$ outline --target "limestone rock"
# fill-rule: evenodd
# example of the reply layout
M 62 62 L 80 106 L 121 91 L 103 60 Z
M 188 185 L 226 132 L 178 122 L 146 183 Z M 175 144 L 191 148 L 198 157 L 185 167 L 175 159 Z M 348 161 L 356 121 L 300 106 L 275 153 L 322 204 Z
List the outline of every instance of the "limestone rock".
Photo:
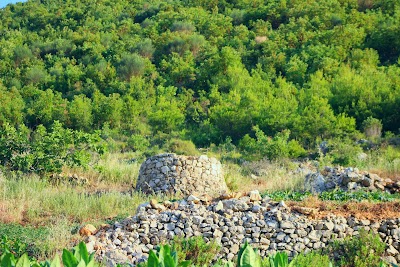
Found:
M 262 199 L 262 198 L 258 190 L 254 190 L 249 192 L 250 201 L 254 202 L 259 201 Z
M 90 236 L 96 234 L 97 230 L 92 224 L 88 224 L 80 228 L 79 233 L 82 236 Z

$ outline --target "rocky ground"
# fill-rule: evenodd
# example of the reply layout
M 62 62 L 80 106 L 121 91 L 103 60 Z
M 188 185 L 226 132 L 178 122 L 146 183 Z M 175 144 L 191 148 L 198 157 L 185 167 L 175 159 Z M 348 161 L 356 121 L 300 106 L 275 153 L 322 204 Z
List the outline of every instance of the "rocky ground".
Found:
M 205 198 L 191 196 L 181 201 L 159 203 L 153 201 L 141 205 L 137 210 L 137 214 L 111 226 L 105 226 L 92 236 L 88 231 L 87 244 L 89 249 L 96 252 L 98 259 L 103 260 L 110 266 L 120 263 L 127 263 L 135 264 L 146 259 L 150 249 L 154 249 L 157 245 L 171 240 L 176 236 L 192 237 L 202 235 L 205 240 L 215 239 L 221 244 L 222 249 L 218 258 L 231 259 L 236 255 L 241 244 L 246 240 L 259 249 L 260 254 L 264 256 L 279 251 L 287 251 L 290 256 L 324 247 L 333 240 L 356 235 L 361 228 L 376 231 L 387 245 L 387 259 L 395 263 L 400 260 L 400 219 L 385 219 L 381 220 L 359 219 L 352 216 L 345 217 L 331 214 L 319 219 L 315 219 L 315 209 L 304 207 L 289 207 L 283 202 L 272 201 L 267 197 L 261 198 L 257 191 L 252 191 L 249 195 L 239 198 L 223 199 L 211 201 Z M 226 195 L 221 198 L 233 197 Z
M 305 182 L 305 186 L 306 190 L 316 193 L 333 190 L 338 188 L 347 191 L 366 190 L 373 191 L 377 190 L 382 191 L 386 191 L 392 193 L 396 193 L 400 192 L 400 181 L 393 180 L 389 178 L 381 178 L 376 174 L 365 171 L 361 171 L 357 168 L 347 167 L 348 168 L 340 167 L 325 167 L 323 171 L 319 172 L 313 172 L 306 175 Z

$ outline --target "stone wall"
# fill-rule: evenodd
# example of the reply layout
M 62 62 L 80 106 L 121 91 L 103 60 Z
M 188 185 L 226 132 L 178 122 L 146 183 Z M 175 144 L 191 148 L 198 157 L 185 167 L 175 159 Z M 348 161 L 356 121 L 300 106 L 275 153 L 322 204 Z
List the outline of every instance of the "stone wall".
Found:
M 199 157 L 189 156 L 180 156 L 168 153 L 154 156 L 147 159 L 141 166 L 137 183 L 136 190 L 141 191 L 147 194 L 160 193 L 175 194 L 177 193 L 187 197 L 191 194 L 201 195 L 206 194 L 213 196 L 219 195 L 228 189 L 224 180 L 221 164 L 217 159 L 208 157 L 204 155 Z
M 232 259 L 238 252 L 241 245 L 247 240 L 254 247 L 258 247 L 260 255 L 265 256 L 278 251 L 287 251 L 291 257 L 297 254 L 325 247 L 329 242 L 349 236 L 358 235 L 360 229 L 372 230 L 380 235 L 381 239 L 387 244 L 386 252 L 388 260 L 394 263 L 400 259 L 399 251 L 400 245 L 400 218 L 379 221 L 361 220 L 351 217 L 346 218 L 332 215 L 322 220 L 315 220 L 306 215 L 308 209 L 300 210 L 292 210 L 286 206 L 284 202 L 274 202 L 267 198 L 259 199 L 261 201 L 251 201 L 250 197 L 217 201 L 210 204 L 203 203 L 193 196 L 187 199 L 175 202 L 151 203 L 142 204 L 135 215 L 100 231 L 94 236 L 89 237 L 88 246 L 91 251 L 96 251 L 99 259 L 105 260 L 110 267 L 118 263 L 129 262 L 135 264 L 147 258 L 149 250 L 154 248 L 161 243 L 171 240 L 176 236 L 203 236 L 204 240 L 216 239 L 222 246 L 222 251 L 216 258 Z
M 369 191 L 385 191 L 391 193 L 400 193 L 400 181 L 394 181 L 388 178 L 385 179 L 380 177 L 376 174 L 365 171 L 361 171 L 356 168 L 348 167 L 347 168 L 341 167 L 325 167 L 323 171 L 319 172 L 310 173 L 306 175 L 305 184 L 305 189 L 314 193 L 319 193 L 336 189 L 341 189 L 347 191 L 353 191 L 362 189 Z

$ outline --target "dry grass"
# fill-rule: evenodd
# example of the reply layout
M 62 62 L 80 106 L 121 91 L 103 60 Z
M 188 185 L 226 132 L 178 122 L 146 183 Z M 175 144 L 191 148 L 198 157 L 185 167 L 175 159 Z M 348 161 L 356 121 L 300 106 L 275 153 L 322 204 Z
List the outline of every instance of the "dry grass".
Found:
M 261 161 L 241 166 L 235 164 L 224 164 L 223 167 L 225 174 L 225 179 L 230 190 L 241 192 L 246 192 L 257 189 L 261 192 L 270 191 L 281 191 L 300 190 L 303 188 L 304 178 L 304 174 L 298 173 L 295 170 L 297 165 L 293 164 L 289 164 L 286 162 L 281 163 L 265 161 Z M 253 174 L 258 172 L 258 175 Z
M 49 232 L 48 238 L 43 246 L 47 248 L 45 252 L 47 256 L 51 255 L 65 247 L 69 247 L 80 238 L 76 233 L 76 228 L 83 224 L 88 223 L 99 225 L 107 221 L 107 219 L 118 217 L 123 218 L 133 215 L 136 211 L 138 205 L 149 200 L 152 196 L 145 196 L 135 192 L 127 191 L 125 187 L 125 192 L 121 192 L 111 189 L 100 192 L 90 188 L 89 193 L 87 188 L 83 187 L 74 187 L 67 184 L 61 184 L 54 186 L 36 176 L 25 176 L 21 177 L 11 177 L 0 180 L 0 224 L 16 224 L 37 227 L 45 227 Z
M 137 155 L 134 153 L 111 153 L 105 155 L 98 159 L 93 163 L 91 168 L 87 169 L 77 168 L 70 168 L 64 167 L 63 172 L 64 175 L 73 174 L 77 174 L 88 179 L 90 187 L 85 188 L 91 191 L 108 190 L 125 191 L 130 189 L 136 182 L 141 164 L 144 159 L 139 159 L 132 161 Z

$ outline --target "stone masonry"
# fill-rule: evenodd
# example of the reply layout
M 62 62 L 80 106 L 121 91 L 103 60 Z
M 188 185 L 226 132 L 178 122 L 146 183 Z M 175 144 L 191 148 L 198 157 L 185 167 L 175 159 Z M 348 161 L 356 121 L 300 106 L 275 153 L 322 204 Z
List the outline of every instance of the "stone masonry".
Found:
M 204 155 L 198 157 L 192 156 L 179 156 L 175 154 L 168 153 L 154 156 L 147 159 L 141 166 L 138 179 L 136 186 L 136 191 L 141 191 L 147 194 L 161 193 L 165 194 L 179 194 L 183 196 L 188 196 L 191 194 L 199 195 L 206 194 L 210 196 L 216 196 L 228 190 L 223 175 L 221 163 L 216 158 L 209 158 Z
M 347 168 L 341 167 L 330 167 L 326 166 L 321 172 L 316 172 L 307 174 L 305 180 L 305 189 L 314 193 L 320 193 L 324 191 L 330 191 L 336 189 L 340 189 L 346 191 L 366 190 L 367 191 L 385 191 L 391 193 L 400 193 L 400 181 L 394 181 L 388 178 L 385 179 L 380 177 L 376 174 L 365 171 L 361 171 L 356 168 L 348 167 Z
M 286 206 L 284 202 L 275 202 L 266 197 L 253 202 L 251 197 L 245 197 L 216 201 L 212 203 L 203 202 L 194 196 L 190 196 L 186 199 L 174 202 L 165 201 L 164 203 L 151 202 L 140 205 L 137 214 L 113 225 L 102 229 L 96 235 L 88 237 L 87 244 L 90 251 L 95 251 L 99 260 L 103 260 L 109 266 L 114 266 L 118 263 L 127 263 L 136 264 L 146 259 L 150 249 L 155 249 L 157 245 L 170 241 L 176 236 L 188 237 L 201 236 L 207 241 L 213 239 L 220 243 L 222 247 L 220 254 L 216 255 L 216 259 L 233 259 L 238 252 L 240 247 L 246 240 L 254 247 L 258 248 L 259 253 L 263 256 L 269 255 L 279 251 L 285 251 L 292 257 L 299 253 L 305 253 L 322 248 L 334 240 L 358 235 L 361 228 L 378 233 L 386 245 L 386 260 L 395 263 L 400 260 L 400 218 L 375 221 L 360 219 L 351 216 L 346 218 L 333 215 L 318 220 L 306 215 L 307 210 L 293 210 Z

